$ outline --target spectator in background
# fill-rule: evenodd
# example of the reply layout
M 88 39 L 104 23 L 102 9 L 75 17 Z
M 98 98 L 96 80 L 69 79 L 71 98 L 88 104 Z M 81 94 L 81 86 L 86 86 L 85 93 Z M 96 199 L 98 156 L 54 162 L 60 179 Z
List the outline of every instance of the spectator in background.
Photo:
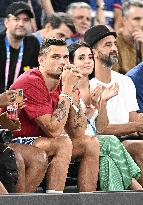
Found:
M 69 4 L 74 3 L 80 2 L 80 0 L 70 0 L 66 1 L 60 0 L 40 0 L 40 2 L 42 6 L 42 7 L 44 10 L 46 14 L 46 15 L 50 15 L 54 13 L 55 12 L 66 12 L 67 8 L 69 5 Z M 82 0 L 82 2 L 89 3 L 90 0 Z
M 19 2 L 19 0 L 3 0 L 5 1 L 1 1 L 0 8 L 0 33 L 4 31 L 5 30 L 5 26 L 4 21 L 7 16 L 6 11 L 8 6 L 14 2 Z M 31 1 L 35 1 L 33 0 L 22 0 L 22 2 L 28 3 L 29 7 L 30 5 L 31 10 L 33 10 L 32 3 Z M 36 28 L 36 23 L 34 18 L 33 17 L 31 24 L 31 25 L 33 32 Z
M 89 0 L 91 6 L 94 11 L 96 11 L 96 13 L 95 15 L 98 23 L 101 24 L 105 24 L 110 26 L 116 30 L 118 30 L 121 26 L 122 25 L 121 16 L 122 16 L 121 11 L 122 0 L 93 0 Z
M 70 5 L 67 7 L 67 13 L 71 19 L 72 19 L 75 26 L 76 31 L 72 37 L 67 40 L 67 44 L 71 44 L 71 43 L 76 41 L 79 40 L 83 40 L 83 36 L 86 30 L 91 27 L 92 21 L 92 9 L 89 4 L 84 2 L 77 1 L 74 3 L 69 4 L 69 2 L 66 4 Z M 53 10 L 49 9 L 50 11 L 46 13 L 53 14 L 55 11 L 54 12 L 53 7 L 50 7 L 49 4 L 51 4 L 50 1 L 43 0 L 43 1 L 41 0 L 45 9 L 48 8 L 53 8 L 51 9 Z M 63 4 L 63 0 L 62 2 L 61 6 Z
M 67 14 L 63 13 L 56 13 L 50 16 L 46 16 L 43 23 L 43 29 L 40 30 L 35 33 L 34 34 L 38 40 L 41 46 L 43 40 L 54 37 L 58 39 L 62 39 L 64 40 L 71 37 L 75 31 L 75 27 L 71 19 Z
M 28 31 L 31 26 L 31 18 L 33 18 L 33 13 L 32 13 L 30 8 L 26 3 L 22 2 L 14 2 L 14 3 L 10 5 L 7 9 L 7 17 L 5 21 L 6 32 L 0 34 L 0 58 L 1 62 L 0 83 L 0 91 L 1 93 L 9 87 L 18 76 L 27 70 L 30 69 L 31 66 L 34 67 L 38 66 L 38 62 L 39 44 L 37 40 L 34 36 L 27 36 Z
M 67 40 L 67 44 L 70 44 L 74 42 L 79 40 L 83 40 L 85 32 L 91 27 L 92 21 L 92 11 L 91 6 L 86 3 L 82 2 L 78 2 L 76 3 L 71 3 L 68 8 L 67 10 L 67 14 L 71 17 L 74 23 L 76 30 L 76 34 L 71 38 Z
M 124 74 L 140 62 L 142 61 L 143 51 L 143 3 L 141 0 L 138 0 L 134 1 L 125 1 L 122 6 L 123 22 L 123 27 L 118 33 L 117 41 L 118 49 L 118 60 L 119 60 L 118 64 L 113 67 L 113 69 L 123 74 Z
M 94 11 L 92 15 L 94 18 L 94 15 L 96 20 L 97 18 L 97 22 L 95 23 L 102 24 L 106 24 L 111 26 L 117 29 L 120 27 L 121 27 L 121 0 L 81 0 L 83 1 L 75 0 L 64 1 L 60 0 L 48 0 L 50 1 L 45 0 L 41 0 L 41 4 L 46 14 L 46 15 L 50 15 L 54 13 L 55 12 L 66 12 L 66 11 L 70 4 L 75 3 L 83 2 L 86 3 L 91 6 L 92 10 L 97 12 L 95 14 Z M 106 16 L 106 21 L 105 19 Z

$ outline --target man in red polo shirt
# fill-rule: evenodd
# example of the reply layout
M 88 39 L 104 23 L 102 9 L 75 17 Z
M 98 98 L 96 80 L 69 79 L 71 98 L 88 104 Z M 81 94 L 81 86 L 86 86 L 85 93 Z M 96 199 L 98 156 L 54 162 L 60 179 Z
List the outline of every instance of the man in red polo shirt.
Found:
M 75 88 L 82 75 L 81 71 L 72 65 L 69 65 L 68 51 L 65 41 L 54 39 L 49 39 L 42 44 L 39 56 L 39 69 L 35 68 L 21 75 L 11 87 L 11 89 L 23 89 L 24 97 L 27 98 L 26 105 L 19 115 L 21 123 L 21 132 L 15 132 L 15 138 L 12 142 L 23 143 L 28 143 L 45 150 L 48 156 L 53 156 L 48 168 L 48 183 L 47 192 L 63 191 L 65 183 L 71 156 L 75 157 L 80 155 L 81 159 L 78 181 L 78 185 L 79 191 L 95 191 L 96 187 L 96 174 L 98 171 L 98 166 L 99 146 L 96 138 L 88 137 L 84 135 L 86 124 L 86 120 L 79 106 L 79 100 Z M 67 123 L 69 131 L 70 137 L 71 138 L 61 135 Z M 70 138 L 72 142 L 71 144 Z

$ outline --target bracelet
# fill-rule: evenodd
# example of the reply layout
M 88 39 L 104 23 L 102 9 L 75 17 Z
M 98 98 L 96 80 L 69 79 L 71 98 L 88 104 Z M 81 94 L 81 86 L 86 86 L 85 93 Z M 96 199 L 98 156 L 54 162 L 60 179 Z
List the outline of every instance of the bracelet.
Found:
M 86 105 L 87 108 L 96 109 L 96 106 L 95 106 L 91 104 L 90 105 Z
M 69 101 L 72 107 L 73 107 L 76 112 L 79 112 L 79 108 L 74 104 L 71 97 L 66 94 L 61 93 L 60 96 L 63 97 L 67 98 Z

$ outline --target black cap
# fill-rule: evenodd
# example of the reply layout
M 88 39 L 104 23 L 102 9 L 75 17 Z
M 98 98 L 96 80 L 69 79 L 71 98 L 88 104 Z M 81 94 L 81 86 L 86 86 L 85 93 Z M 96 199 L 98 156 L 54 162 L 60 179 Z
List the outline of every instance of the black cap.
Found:
M 31 18 L 33 18 L 33 14 L 28 4 L 24 2 L 20 1 L 19 2 L 15 2 L 9 5 L 6 11 L 7 16 L 10 14 L 16 16 L 21 13 L 27 13 L 27 15 Z
M 116 32 L 111 32 L 108 28 L 107 26 L 103 25 L 96 25 L 98 26 L 94 26 L 90 28 L 90 29 L 86 31 L 84 37 L 84 41 L 90 45 L 91 47 L 100 40 L 110 35 L 113 35 L 116 39 L 117 35 Z

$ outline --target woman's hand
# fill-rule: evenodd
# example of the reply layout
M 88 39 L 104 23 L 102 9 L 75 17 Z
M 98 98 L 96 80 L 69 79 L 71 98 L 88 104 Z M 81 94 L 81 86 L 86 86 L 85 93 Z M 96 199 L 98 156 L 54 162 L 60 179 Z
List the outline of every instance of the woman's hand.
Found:
M 101 98 L 102 92 L 102 86 L 101 85 L 97 85 L 95 89 L 92 91 L 91 90 L 90 99 L 90 103 L 94 106 L 98 105 L 97 104 L 97 102 L 98 104 Z
M 111 84 L 104 88 L 103 89 L 102 95 L 101 96 L 102 100 L 107 101 L 113 97 L 117 95 L 118 95 L 119 87 L 118 83 L 113 83 L 115 84 Z

